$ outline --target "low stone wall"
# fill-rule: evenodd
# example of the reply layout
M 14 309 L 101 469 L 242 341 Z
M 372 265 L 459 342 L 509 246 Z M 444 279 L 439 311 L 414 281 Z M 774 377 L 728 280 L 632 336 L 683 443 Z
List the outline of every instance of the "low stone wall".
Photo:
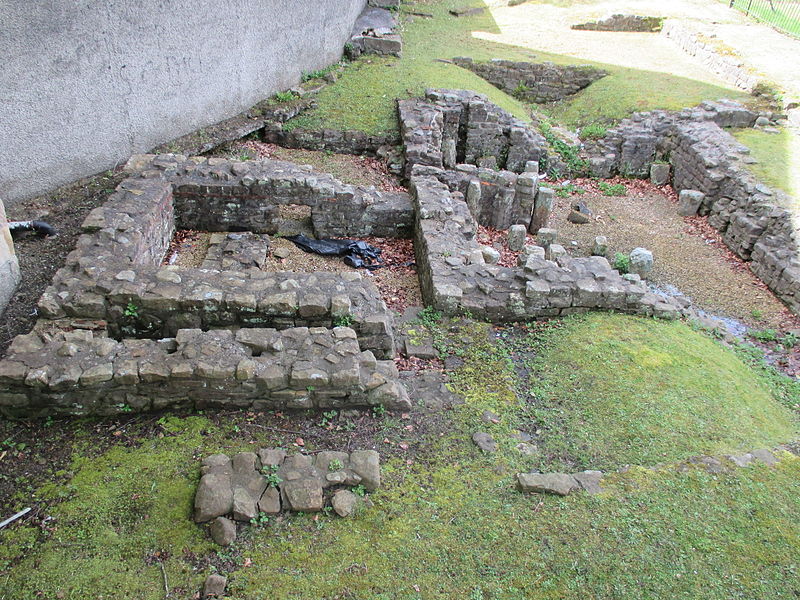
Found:
M 322 409 L 382 405 L 389 409 L 409 409 L 410 405 L 393 361 L 377 361 L 370 351 L 361 352 L 355 331 L 345 327 L 317 328 L 215 330 L 179 330 L 176 337 L 158 340 L 126 339 L 120 342 L 82 330 L 49 334 L 36 332 L 15 338 L 6 357 L 0 364 L 0 412 L 12 416 L 33 416 L 45 414 L 112 414 L 177 407 L 200 409 L 219 406 L 258 410 L 277 409 Z
M 761 184 L 746 167 L 751 160 L 748 149 L 722 128 L 753 126 L 759 115 L 733 101 L 705 102 L 697 107 L 678 112 L 658 111 L 635 114 L 610 131 L 603 140 L 587 144 L 585 149 L 593 176 L 606 177 L 619 173 L 627 176 L 646 177 L 654 160 L 669 159 L 673 173 L 673 186 L 677 191 L 696 190 L 705 195 L 697 213 L 709 216 L 709 223 L 720 232 L 725 243 L 740 258 L 750 261 L 752 270 L 795 314 L 800 314 L 800 257 L 792 212 L 784 207 L 790 203 L 783 193 Z
M 661 33 L 674 41 L 679 48 L 696 59 L 706 68 L 738 88 L 751 92 L 759 82 L 758 77 L 746 67 L 742 60 L 737 57 L 720 53 L 718 49 L 718 42 L 702 40 L 702 36 L 679 21 L 670 19 L 665 22 Z
M 406 162 L 406 176 L 410 175 L 415 165 L 452 169 L 458 164 L 465 163 L 484 167 L 505 169 L 518 173 L 530 170 L 531 164 L 538 171 L 538 162 L 546 156 L 547 142 L 537 131 L 492 103 L 485 96 L 463 90 L 428 90 L 424 99 L 399 100 L 398 104 Z
M 8 228 L 3 202 L 0 199 L 0 315 L 1 315 L 13 294 L 20 279 L 20 274 L 18 262 L 14 251 L 14 247 L 10 232 Z
M 652 33 L 661 31 L 663 26 L 664 18 L 660 17 L 650 17 L 634 15 L 615 14 L 605 19 L 581 24 L 572 25 L 570 29 L 577 30 L 615 32 L 637 32 Z
M 554 262 L 533 254 L 523 256 L 524 263 L 517 268 L 509 268 L 485 263 L 483 251 L 474 238 L 477 226 L 461 194 L 452 192 L 426 169 L 420 167 L 411 180 L 411 190 L 417 213 L 415 248 L 420 282 L 425 302 L 448 314 L 468 312 L 474 316 L 496 322 L 565 315 L 603 309 L 670 318 L 692 314 L 687 305 L 651 294 L 636 276 L 621 276 L 603 257 L 595 257 L 574 259 L 563 253 Z
M 533 103 L 545 103 L 563 100 L 575 94 L 601 78 L 607 76 L 607 72 L 592 66 L 558 65 L 548 62 L 541 63 L 519 62 L 497 59 L 486 62 L 477 62 L 469 58 L 458 57 L 452 61 L 459 66 L 475 73 L 496 87 L 521 100 Z
M 278 122 L 269 122 L 264 124 L 263 135 L 263 140 L 286 148 L 322 151 L 329 151 L 342 154 L 377 156 L 382 147 L 395 145 L 399 142 L 393 134 L 380 135 L 371 135 L 355 130 L 344 131 L 331 129 L 315 130 L 310 130 L 303 128 L 294 128 L 286 129 L 284 125 Z

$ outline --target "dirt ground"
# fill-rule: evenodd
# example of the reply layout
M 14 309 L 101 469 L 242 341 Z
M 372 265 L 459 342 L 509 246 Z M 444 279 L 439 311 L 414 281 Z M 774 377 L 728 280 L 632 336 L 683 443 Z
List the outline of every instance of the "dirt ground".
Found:
M 606 236 L 609 246 L 608 257 L 612 262 L 616 251 L 627 255 L 634 247 L 644 247 L 653 252 L 655 259 L 651 282 L 663 288 L 679 291 L 690 298 L 701 308 L 714 314 L 738 319 L 757 329 L 768 327 L 787 329 L 799 327 L 800 323 L 751 271 L 748 266 L 729 251 L 705 218 L 683 218 L 676 213 L 676 197 L 671 188 L 658 189 L 646 182 L 619 179 L 629 190 L 628 195 L 620 197 L 603 196 L 593 180 L 576 180 L 571 183 L 588 191 L 584 194 L 557 199 L 549 226 L 559 230 L 559 243 L 576 255 L 589 255 L 596 236 Z M 594 214 L 589 224 L 574 224 L 567 221 L 571 205 L 582 200 Z

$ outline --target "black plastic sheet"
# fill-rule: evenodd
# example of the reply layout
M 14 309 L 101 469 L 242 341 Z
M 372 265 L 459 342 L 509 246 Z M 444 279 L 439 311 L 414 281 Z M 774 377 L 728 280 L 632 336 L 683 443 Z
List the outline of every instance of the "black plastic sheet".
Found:
M 380 256 L 381 249 L 361 241 L 345 239 L 312 239 L 302 234 L 284 237 L 306 252 L 318 254 L 324 256 L 337 256 L 342 257 L 345 264 L 352 267 L 373 270 L 381 267 L 383 262 Z

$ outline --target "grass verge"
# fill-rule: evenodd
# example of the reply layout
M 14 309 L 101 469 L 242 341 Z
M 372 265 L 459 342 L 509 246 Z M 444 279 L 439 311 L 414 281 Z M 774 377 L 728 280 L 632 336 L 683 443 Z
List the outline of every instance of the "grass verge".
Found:
M 488 95 L 491 100 L 518 117 L 527 119 L 527 110 L 524 105 L 471 72 L 440 60 L 448 60 L 458 56 L 469 56 L 477 60 L 497 58 L 525 61 L 549 61 L 559 64 L 592 64 L 607 70 L 610 74 L 569 100 L 549 106 L 538 106 L 560 124 L 575 128 L 597 123 L 605 125 L 629 116 L 632 112 L 656 109 L 679 109 L 696 104 L 703 100 L 730 97 L 741 100 L 749 97 L 740 92 L 679 77 L 603 64 L 472 38 L 472 31 L 498 32 L 498 27 L 488 11 L 476 16 L 456 18 L 448 13 L 448 9 L 465 6 L 484 6 L 482 0 L 430 0 L 404 3 L 401 14 L 404 22 L 404 46 L 402 59 L 363 56 L 346 69 L 338 81 L 319 93 L 317 108 L 289 122 L 288 127 L 358 129 L 372 134 L 397 131 L 395 99 L 422 95 L 426 87 L 460 88 L 473 90 Z M 433 19 L 413 16 L 412 12 L 432 13 Z
M 625 464 L 649 465 L 684 459 L 692 455 L 733 453 L 771 446 L 794 439 L 798 432 L 797 415 L 789 408 L 800 400 L 800 387 L 795 383 L 788 388 L 780 388 L 776 382 L 746 365 L 736 354 L 679 322 L 668 323 L 620 315 L 595 314 L 565 321 L 565 329 L 547 335 L 542 351 L 526 363 L 532 375 L 521 386 L 534 397 L 532 414 L 542 433 L 542 444 L 551 467 L 568 466 L 603 470 Z

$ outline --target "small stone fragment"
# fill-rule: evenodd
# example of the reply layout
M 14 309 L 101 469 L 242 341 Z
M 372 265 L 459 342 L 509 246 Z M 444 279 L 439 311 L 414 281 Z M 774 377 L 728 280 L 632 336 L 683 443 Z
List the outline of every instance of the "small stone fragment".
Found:
M 682 190 L 679 195 L 679 199 L 678 214 L 682 216 L 693 216 L 697 214 L 705 198 L 705 194 L 699 191 L 693 190 Z
M 206 578 L 203 588 L 203 599 L 218 598 L 222 598 L 224 594 L 227 583 L 227 578 L 221 575 L 213 574 Z
M 473 443 L 481 450 L 486 453 L 492 453 L 496 452 L 498 448 L 496 443 L 492 436 L 484 432 L 477 432 L 473 434 L 472 439 Z
M 517 224 L 510 227 L 507 239 L 508 248 L 512 251 L 517 252 L 522 250 L 525 244 L 526 236 L 527 232 L 525 226 L 520 224 Z
M 237 535 L 236 526 L 234 522 L 224 517 L 219 517 L 212 521 L 210 528 L 210 534 L 214 542 L 222 546 L 227 546 L 232 544 L 236 539 Z
M 641 278 L 646 279 L 653 267 L 653 255 L 649 250 L 642 248 L 636 248 L 630 252 L 630 263 L 629 272 L 640 276 Z
M 597 236 L 594 241 L 591 254 L 594 256 L 606 256 L 608 251 L 608 244 L 606 236 Z
M 348 517 L 353 514 L 357 506 L 358 498 L 355 494 L 347 490 L 338 490 L 334 495 L 332 499 L 332 506 L 335 512 L 341 517 Z
M 501 256 L 499 252 L 493 248 L 489 246 L 483 246 L 481 249 L 484 259 L 486 263 L 491 265 L 496 264 L 499 262 Z
M 545 474 L 533 473 L 519 473 L 517 476 L 519 486 L 522 492 L 545 493 L 550 493 L 565 496 L 579 489 L 580 485 L 576 479 L 571 475 L 559 473 L 549 473 Z

